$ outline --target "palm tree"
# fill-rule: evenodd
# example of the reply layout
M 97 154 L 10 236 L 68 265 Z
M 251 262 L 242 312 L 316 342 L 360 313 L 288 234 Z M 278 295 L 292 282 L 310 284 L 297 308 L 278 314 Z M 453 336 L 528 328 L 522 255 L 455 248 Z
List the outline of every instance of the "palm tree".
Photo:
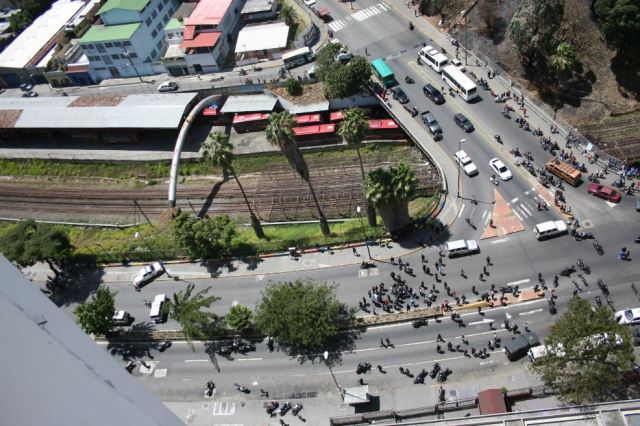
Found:
M 339 128 L 339 134 L 348 145 L 355 148 L 358 155 L 359 163 L 361 169 L 362 181 L 366 180 L 360 149 L 363 141 L 369 128 L 368 122 L 365 117 L 364 112 L 360 107 L 347 109 L 344 113 L 344 119 Z M 376 226 L 376 215 L 374 207 L 369 203 L 365 199 L 368 222 L 370 226 Z
M 549 64 L 552 69 L 559 79 L 560 86 L 562 87 L 572 72 L 577 62 L 577 58 L 575 48 L 570 44 L 562 41 L 556 48 L 556 53 L 551 56 L 549 60 Z M 559 105 L 558 97 L 560 88 L 555 91 L 555 102 L 554 111 L 556 111 Z
M 284 155 L 291 166 L 308 185 L 311 194 L 318 211 L 321 229 L 324 236 L 328 236 L 330 233 L 329 225 L 323 213 L 310 180 L 310 176 L 306 162 L 298 146 L 293 137 L 294 118 L 286 111 L 271 114 L 270 122 L 265 131 L 267 139 L 271 144 L 278 147 Z
M 243 187 L 240 182 L 233 166 L 234 155 L 233 152 L 233 146 L 228 140 L 228 136 L 218 130 L 211 133 L 203 144 L 202 149 L 202 160 L 212 166 L 217 166 L 222 168 L 225 181 L 229 173 L 231 173 L 240 189 L 250 214 L 252 228 L 258 238 L 266 238 L 259 219 L 253 211 Z
M 287 26 L 292 27 L 296 19 L 296 13 L 292 7 L 290 5 L 286 4 L 282 4 L 278 15 L 279 19 L 283 20 Z
M 165 305 L 164 310 L 169 313 L 170 317 L 179 323 L 184 337 L 191 349 L 195 351 L 192 340 L 196 339 L 205 340 L 209 337 L 218 315 L 210 311 L 210 305 L 221 298 L 211 295 L 207 295 L 211 287 L 204 288 L 199 290 L 194 293 L 195 288 L 194 284 L 188 284 L 185 290 L 174 293 L 173 298 L 170 302 Z
M 380 168 L 369 172 L 363 184 L 366 199 L 378 209 L 383 219 L 385 226 L 391 233 L 405 228 L 411 223 L 411 219 L 408 209 L 408 202 L 415 193 L 417 185 L 417 180 L 413 168 L 406 163 L 400 162 L 397 167 L 393 167 L 388 170 Z

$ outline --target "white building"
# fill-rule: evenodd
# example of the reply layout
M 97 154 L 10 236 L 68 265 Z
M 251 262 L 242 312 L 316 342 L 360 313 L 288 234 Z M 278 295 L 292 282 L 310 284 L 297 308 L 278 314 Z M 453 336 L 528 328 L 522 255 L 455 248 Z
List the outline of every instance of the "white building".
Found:
M 256 62 L 261 59 L 278 59 L 282 56 L 282 52 L 286 49 L 289 31 L 289 27 L 283 22 L 270 23 L 270 24 L 246 26 L 239 32 L 235 50 L 237 66 Z

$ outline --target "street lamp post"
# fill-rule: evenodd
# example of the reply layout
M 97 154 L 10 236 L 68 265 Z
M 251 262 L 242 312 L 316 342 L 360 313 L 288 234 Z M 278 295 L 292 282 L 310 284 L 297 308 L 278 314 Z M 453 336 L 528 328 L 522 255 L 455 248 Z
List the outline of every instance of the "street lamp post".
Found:
M 329 356 L 329 352 L 328 351 L 324 351 L 323 356 L 326 362 L 326 364 L 330 372 L 336 386 L 340 393 L 341 397 L 344 402 L 344 396 L 343 391 L 341 387 L 338 383 L 336 378 L 333 372 L 330 364 L 328 361 Z
M 458 164 L 457 171 L 457 198 L 461 198 L 460 191 L 460 161 L 457 161 L 457 166 Z M 466 139 L 460 139 L 458 145 L 458 153 L 461 149 L 461 144 L 464 142 L 466 142 Z
M 144 82 L 137 70 L 137 69 L 133 63 L 130 52 L 125 48 L 123 48 L 124 56 L 128 59 L 130 64 L 134 71 L 137 77 L 140 81 L 142 83 Z
M 370 250 L 368 242 L 368 237 L 367 237 L 362 218 L 361 212 L 361 208 L 360 206 L 356 206 L 356 211 L 358 215 L 361 225 L 362 232 L 365 239 L 365 245 L 367 249 L 369 260 L 373 260 Z
M 142 234 L 138 231 L 136 231 L 134 235 L 134 238 L 137 239 L 141 239 L 149 252 L 157 259 L 158 258 L 147 242 L 144 238 Z

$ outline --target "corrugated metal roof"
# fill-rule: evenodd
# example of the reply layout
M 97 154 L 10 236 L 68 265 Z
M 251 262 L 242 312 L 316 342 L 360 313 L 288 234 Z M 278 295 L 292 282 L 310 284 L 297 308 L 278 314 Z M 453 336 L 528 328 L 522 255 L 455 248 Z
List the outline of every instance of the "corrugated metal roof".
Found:
M 304 105 L 298 105 L 294 104 L 290 107 L 289 112 L 294 115 L 299 114 L 303 114 L 315 112 L 323 112 L 329 110 L 329 101 L 324 101 L 316 103 Z
M 200 33 L 191 40 L 185 38 L 180 45 L 180 48 L 185 49 L 205 47 L 209 47 L 213 48 L 216 44 L 221 34 L 220 32 L 208 32 L 204 33 Z
M 134 23 L 130 24 L 114 25 L 109 26 L 101 25 L 93 25 L 84 35 L 80 40 L 80 43 L 88 43 L 103 42 L 123 40 L 129 40 L 142 24 L 140 23 Z
M 200 25 L 219 25 L 222 19 L 227 12 L 233 0 L 200 0 L 194 10 L 186 21 L 186 26 L 193 25 L 197 26 Z
M 97 97 L 93 96 L 81 97 L 77 96 L 25 98 L 0 98 L 0 128 L 39 129 L 112 128 L 177 129 L 188 106 L 197 95 L 193 93 L 164 94 L 131 95 L 124 97 Z
M 150 0 L 108 0 L 97 13 L 99 15 L 103 13 L 108 12 L 115 9 L 122 9 L 136 11 L 142 11 L 146 7 Z
M 287 46 L 287 40 L 289 32 L 289 27 L 283 22 L 270 23 L 270 24 L 250 26 L 246 26 L 239 31 L 236 43 L 235 53 L 240 53 L 251 52 L 261 50 L 266 50 L 284 48 Z
M 230 96 L 229 96 L 221 110 L 223 113 L 241 113 L 273 111 L 277 101 L 277 97 L 263 94 L 263 95 Z

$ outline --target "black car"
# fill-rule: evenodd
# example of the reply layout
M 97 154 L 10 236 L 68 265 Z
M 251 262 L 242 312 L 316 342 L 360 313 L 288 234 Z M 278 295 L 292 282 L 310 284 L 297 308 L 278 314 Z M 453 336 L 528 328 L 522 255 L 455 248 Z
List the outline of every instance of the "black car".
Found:
M 393 94 L 393 98 L 397 100 L 402 104 L 408 103 L 409 102 L 409 98 L 403 90 L 398 86 L 397 86 L 392 89 Z
M 423 92 L 425 96 L 426 96 L 430 99 L 435 103 L 439 105 L 444 103 L 445 102 L 445 98 L 444 97 L 440 91 L 430 84 L 426 84 L 423 88 Z
M 454 120 L 456 124 L 460 127 L 466 132 L 468 133 L 473 131 L 474 130 L 474 126 L 473 125 L 470 121 L 465 115 L 461 113 L 458 113 L 454 115 Z

